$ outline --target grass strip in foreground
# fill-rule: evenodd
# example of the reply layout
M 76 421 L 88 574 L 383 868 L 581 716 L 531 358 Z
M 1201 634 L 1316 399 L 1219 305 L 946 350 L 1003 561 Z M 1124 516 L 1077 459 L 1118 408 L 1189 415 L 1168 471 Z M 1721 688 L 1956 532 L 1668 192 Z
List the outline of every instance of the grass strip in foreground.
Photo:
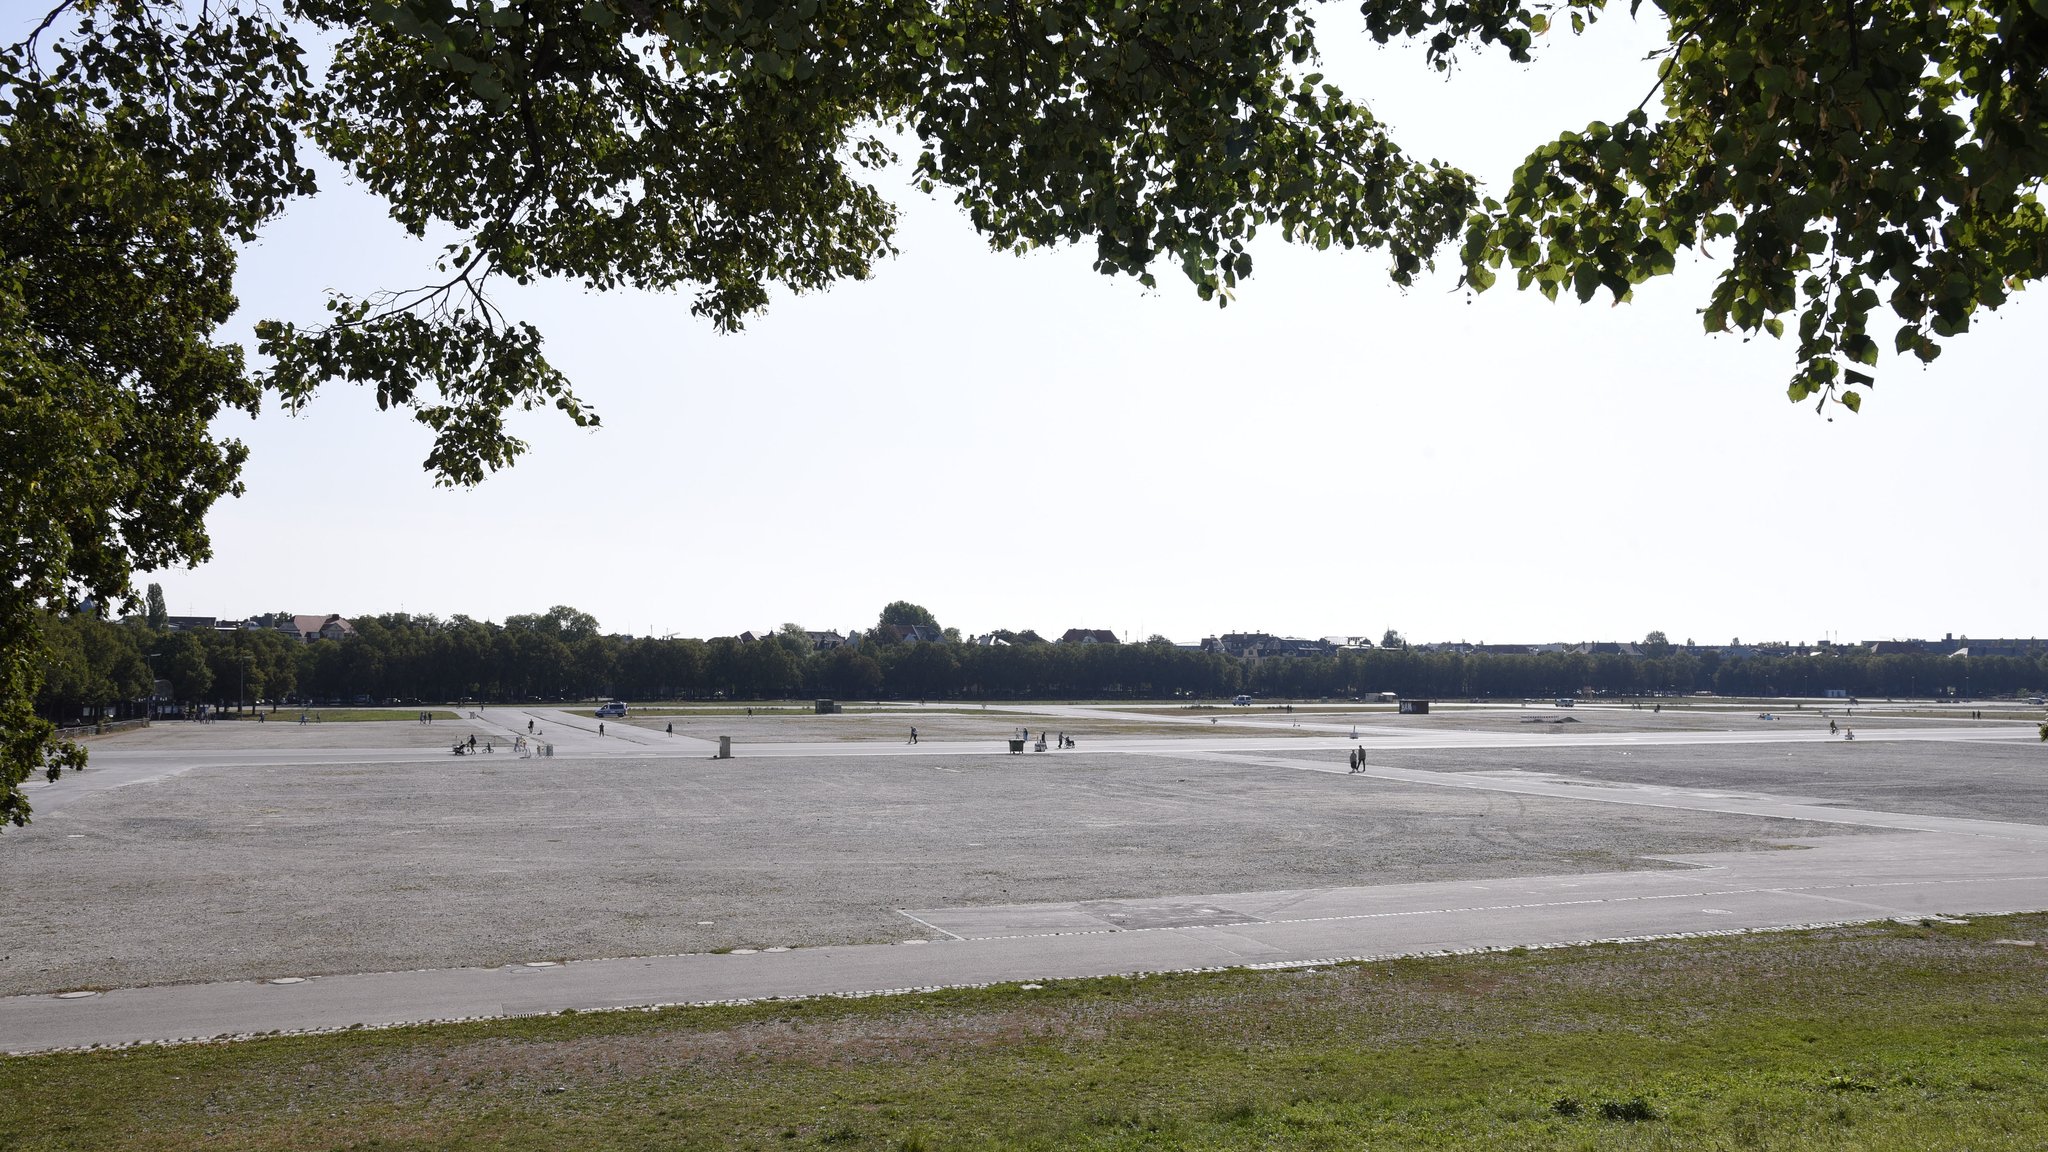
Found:
M 2048 941 L 2048 914 L 1914 927 L 1900 925 L 1286 970 L 1080 980 L 890 997 L 553 1017 L 211 1045 L 0 1059 L 0 1149 L 892 1149 L 2038 1149 L 2048 1146 L 2048 948 L 2009 941 Z

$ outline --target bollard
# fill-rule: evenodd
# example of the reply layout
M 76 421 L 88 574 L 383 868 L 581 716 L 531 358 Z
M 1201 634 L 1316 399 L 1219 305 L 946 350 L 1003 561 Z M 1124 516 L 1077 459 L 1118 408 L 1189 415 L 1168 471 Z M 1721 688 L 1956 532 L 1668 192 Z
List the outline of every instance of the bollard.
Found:
M 728 759 L 732 757 L 730 736 L 720 736 L 716 759 Z

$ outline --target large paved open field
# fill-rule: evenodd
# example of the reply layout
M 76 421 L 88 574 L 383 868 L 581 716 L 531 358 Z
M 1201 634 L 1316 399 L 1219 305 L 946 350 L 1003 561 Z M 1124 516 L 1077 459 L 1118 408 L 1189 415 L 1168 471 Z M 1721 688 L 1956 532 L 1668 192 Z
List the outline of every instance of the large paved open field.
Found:
M 1029 757 L 950 756 L 707 760 L 454 758 L 423 764 L 212 767 L 120 791 L 40 820 L 0 850 L 41 856 L 56 881 L 13 891 L 1 991 L 14 994 L 86 985 L 129 985 L 711 950 L 728 947 L 865 943 L 925 934 L 897 908 L 1101 899 L 1671 867 L 1650 855 L 1750 848 L 1830 829 L 1804 822 L 1672 811 L 1622 814 L 1597 805 L 1167 758 L 1072 753 Z
M 497 709 L 438 723 L 174 725 L 99 741 L 87 774 L 35 790 L 36 824 L 0 837 L 0 891 L 10 910 L 0 957 L 0 1037 L 54 992 L 306 977 L 421 970 L 521 971 L 530 963 L 630 958 L 660 990 L 623 990 L 600 963 L 555 969 L 595 983 L 543 993 L 531 1007 L 683 1000 L 1089 972 L 1868 919 L 1897 914 L 2048 908 L 2048 758 L 2025 723 L 1858 718 L 1859 741 L 1832 740 L 1815 714 L 1767 722 L 1740 711 L 1599 709 L 1471 708 L 1408 718 L 1366 708 L 1197 714 L 1185 710 L 1047 705 L 848 714 L 696 712 L 599 724 L 585 712 Z M 150 1036 L 149 1012 L 175 989 L 65 1001 L 62 1019 L 34 1010 L 38 1037 L 100 1013 L 77 1037 Z M 1079 734 L 1079 750 L 1004 755 L 1000 739 L 1015 726 Z M 350 999 L 342 1015 L 387 1003 L 390 1020 L 456 1013 L 398 1006 L 387 990 Z M 509 748 L 530 726 L 556 755 L 525 759 Z M 498 751 L 459 759 L 446 746 L 473 733 Z M 736 737 L 736 759 L 712 759 L 716 735 Z M 1348 749 L 1369 751 L 1366 774 L 1347 772 Z

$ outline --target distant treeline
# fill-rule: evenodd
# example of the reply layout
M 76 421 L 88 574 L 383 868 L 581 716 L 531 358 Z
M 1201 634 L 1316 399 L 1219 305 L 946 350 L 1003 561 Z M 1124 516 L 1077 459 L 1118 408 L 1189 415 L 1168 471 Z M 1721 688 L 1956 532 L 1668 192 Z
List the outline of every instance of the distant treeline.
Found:
M 604 635 L 588 614 L 560 607 L 495 623 L 399 614 L 353 618 L 354 637 L 305 643 L 287 634 L 258 630 L 172 632 L 84 615 L 46 617 L 52 655 L 38 706 L 48 718 L 64 723 L 99 707 L 124 715 L 152 693 L 152 665 L 176 702 L 230 706 L 241 700 L 398 701 L 631 699 L 1020 699 L 1025 698 L 1226 699 L 1240 693 L 1282 699 L 1363 697 L 1382 692 L 1437 698 L 1712 692 L 1748 696 L 1819 696 L 1838 689 L 1860 697 L 2002 696 L 2040 691 L 2048 682 L 2048 661 L 2035 657 L 1876 656 L 1852 647 L 1819 656 L 1750 655 L 1726 660 L 1717 651 L 1676 648 L 1661 656 L 1567 653 L 1497 654 L 1394 648 L 1251 660 L 1153 642 L 1122 644 L 1025 643 L 987 647 L 954 642 L 889 642 L 885 628 L 870 632 L 859 646 L 820 651 L 794 626 L 762 639 L 673 639 Z

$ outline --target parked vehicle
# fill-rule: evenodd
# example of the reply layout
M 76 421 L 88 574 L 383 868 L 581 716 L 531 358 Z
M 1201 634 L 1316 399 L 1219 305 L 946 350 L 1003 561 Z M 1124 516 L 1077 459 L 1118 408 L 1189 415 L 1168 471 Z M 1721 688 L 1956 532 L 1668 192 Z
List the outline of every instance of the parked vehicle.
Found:
M 1250 706 L 1252 702 L 1251 695 L 1236 695 L 1232 702 L 1233 706 Z
M 598 718 L 613 717 L 626 717 L 629 709 L 625 703 L 617 701 L 611 701 L 602 705 L 597 709 L 595 714 Z
M 1556 707 L 1565 708 L 1570 708 L 1575 707 L 1575 699 L 1568 697 L 1563 697 L 1555 699 L 1554 703 Z

